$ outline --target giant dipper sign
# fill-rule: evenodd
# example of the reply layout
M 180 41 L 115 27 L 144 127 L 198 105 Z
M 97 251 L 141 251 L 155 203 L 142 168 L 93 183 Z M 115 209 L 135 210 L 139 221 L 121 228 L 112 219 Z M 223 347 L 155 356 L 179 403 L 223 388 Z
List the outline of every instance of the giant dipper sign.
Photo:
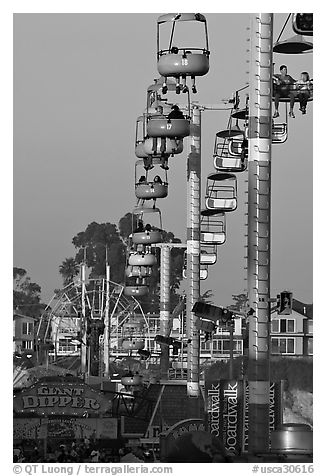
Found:
M 30 387 L 14 397 L 14 410 L 16 414 L 28 413 L 32 412 L 36 415 L 77 415 L 81 416 L 85 414 L 99 413 L 103 414 L 109 410 L 111 402 L 104 398 L 103 394 L 94 390 L 90 387 L 77 379 L 70 381 L 45 381 L 48 379 L 40 379 L 42 380 Z

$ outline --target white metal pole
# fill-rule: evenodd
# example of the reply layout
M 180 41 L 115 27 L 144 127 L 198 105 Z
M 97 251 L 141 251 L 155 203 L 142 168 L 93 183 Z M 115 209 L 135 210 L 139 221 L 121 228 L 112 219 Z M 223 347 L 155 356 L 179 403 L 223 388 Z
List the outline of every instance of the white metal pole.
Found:
M 187 393 L 189 397 L 200 398 L 199 377 L 199 355 L 200 339 L 199 332 L 195 326 L 195 315 L 192 311 L 193 306 L 200 296 L 200 224 L 201 188 L 200 184 L 201 176 L 201 108 L 196 104 L 192 104 L 192 116 L 190 126 L 190 131 L 189 144 L 190 148 L 187 163 L 187 292 L 186 317 L 188 345 L 187 350 Z
M 254 310 L 249 322 L 249 344 L 248 367 L 249 401 L 249 423 L 248 444 L 250 453 L 263 453 L 269 451 L 269 396 L 270 378 L 269 345 L 270 327 L 269 310 L 270 288 L 270 255 L 271 201 L 271 158 L 272 130 L 271 107 L 272 71 L 272 48 L 273 14 L 269 13 L 259 14 L 251 14 L 251 53 L 249 87 L 249 116 L 248 139 L 249 150 L 248 167 L 248 265 L 247 269 L 248 283 L 249 306 Z

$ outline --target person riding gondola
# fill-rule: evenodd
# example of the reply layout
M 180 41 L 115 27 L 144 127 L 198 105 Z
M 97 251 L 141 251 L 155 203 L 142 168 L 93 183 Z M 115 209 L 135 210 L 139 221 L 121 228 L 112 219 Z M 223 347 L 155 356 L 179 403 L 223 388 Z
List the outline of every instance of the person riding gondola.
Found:
M 299 100 L 300 105 L 299 110 L 303 113 L 301 114 L 306 114 L 306 110 L 308 99 L 310 98 L 312 89 L 312 80 L 310 80 L 309 73 L 305 71 L 301 73 L 301 78 L 295 83 L 295 87 L 297 92 L 297 96 Z
M 290 107 L 289 116 L 293 118 L 295 117 L 293 111 L 295 99 L 295 95 L 293 89 L 290 87 L 295 84 L 296 80 L 291 77 L 291 76 L 287 74 L 287 65 L 280 65 L 280 74 L 273 75 L 274 89 L 274 94 L 275 110 L 273 118 L 279 117 L 279 113 L 278 110 L 280 98 L 290 98 Z
M 173 119 L 184 119 L 184 116 L 178 105 L 174 105 L 170 108 L 172 109 L 168 116 L 167 115 L 168 120 Z

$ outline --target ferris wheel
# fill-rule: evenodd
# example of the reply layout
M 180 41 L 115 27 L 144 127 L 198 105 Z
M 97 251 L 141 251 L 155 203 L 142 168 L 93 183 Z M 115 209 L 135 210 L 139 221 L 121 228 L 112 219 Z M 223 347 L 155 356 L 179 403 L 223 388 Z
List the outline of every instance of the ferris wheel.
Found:
M 150 355 L 150 331 L 148 321 L 138 300 L 133 296 L 125 296 L 124 291 L 124 286 L 111 280 L 104 276 L 85 279 L 85 266 L 81 265 L 81 277 L 76 279 L 54 295 L 48 304 L 40 319 L 36 334 L 38 363 L 63 367 L 75 374 L 85 374 L 95 376 L 103 376 L 105 372 L 105 366 L 115 368 L 121 363 L 132 362 L 141 368 Z

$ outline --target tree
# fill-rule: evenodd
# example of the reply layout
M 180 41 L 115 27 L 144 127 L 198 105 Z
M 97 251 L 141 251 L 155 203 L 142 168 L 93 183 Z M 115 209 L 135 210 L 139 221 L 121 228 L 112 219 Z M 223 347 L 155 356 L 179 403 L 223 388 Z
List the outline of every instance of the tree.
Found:
M 236 311 L 246 311 L 248 304 L 248 297 L 247 293 L 240 293 L 242 294 L 232 295 L 233 302 L 234 300 L 236 304 L 232 304 L 230 307 L 229 305 L 229 309 Z
M 71 258 L 66 258 L 59 267 L 59 273 L 62 275 L 63 279 L 63 284 L 65 288 L 69 283 L 73 281 L 73 278 L 77 275 L 79 271 L 79 267 L 74 258 L 70 257 Z
M 41 287 L 36 283 L 32 282 L 30 277 L 27 275 L 27 271 L 23 268 L 13 267 L 13 308 L 15 312 L 28 316 L 35 317 L 39 317 L 46 306 L 41 301 L 40 297 L 41 291 Z
M 208 304 L 213 304 L 213 301 L 209 298 L 212 298 L 214 295 L 212 290 L 207 290 L 200 296 L 199 301 L 200 302 L 204 302 Z
M 91 268 L 90 278 L 101 276 L 105 276 L 106 272 L 105 265 L 105 259 L 107 256 L 107 261 L 110 267 L 110 279 L 118 283 L 123 283 L 125 266 L 125 250 L 126 246 L 119 234 L 116 225 L 109 223 L 100 223 L 93 222 L 87 226 L 85 231 L 79 233 L 73 238 L 72 242 L 77 250 L 75 261 L 79 263 L 83 262 L 85 257 L 86 266 Z

